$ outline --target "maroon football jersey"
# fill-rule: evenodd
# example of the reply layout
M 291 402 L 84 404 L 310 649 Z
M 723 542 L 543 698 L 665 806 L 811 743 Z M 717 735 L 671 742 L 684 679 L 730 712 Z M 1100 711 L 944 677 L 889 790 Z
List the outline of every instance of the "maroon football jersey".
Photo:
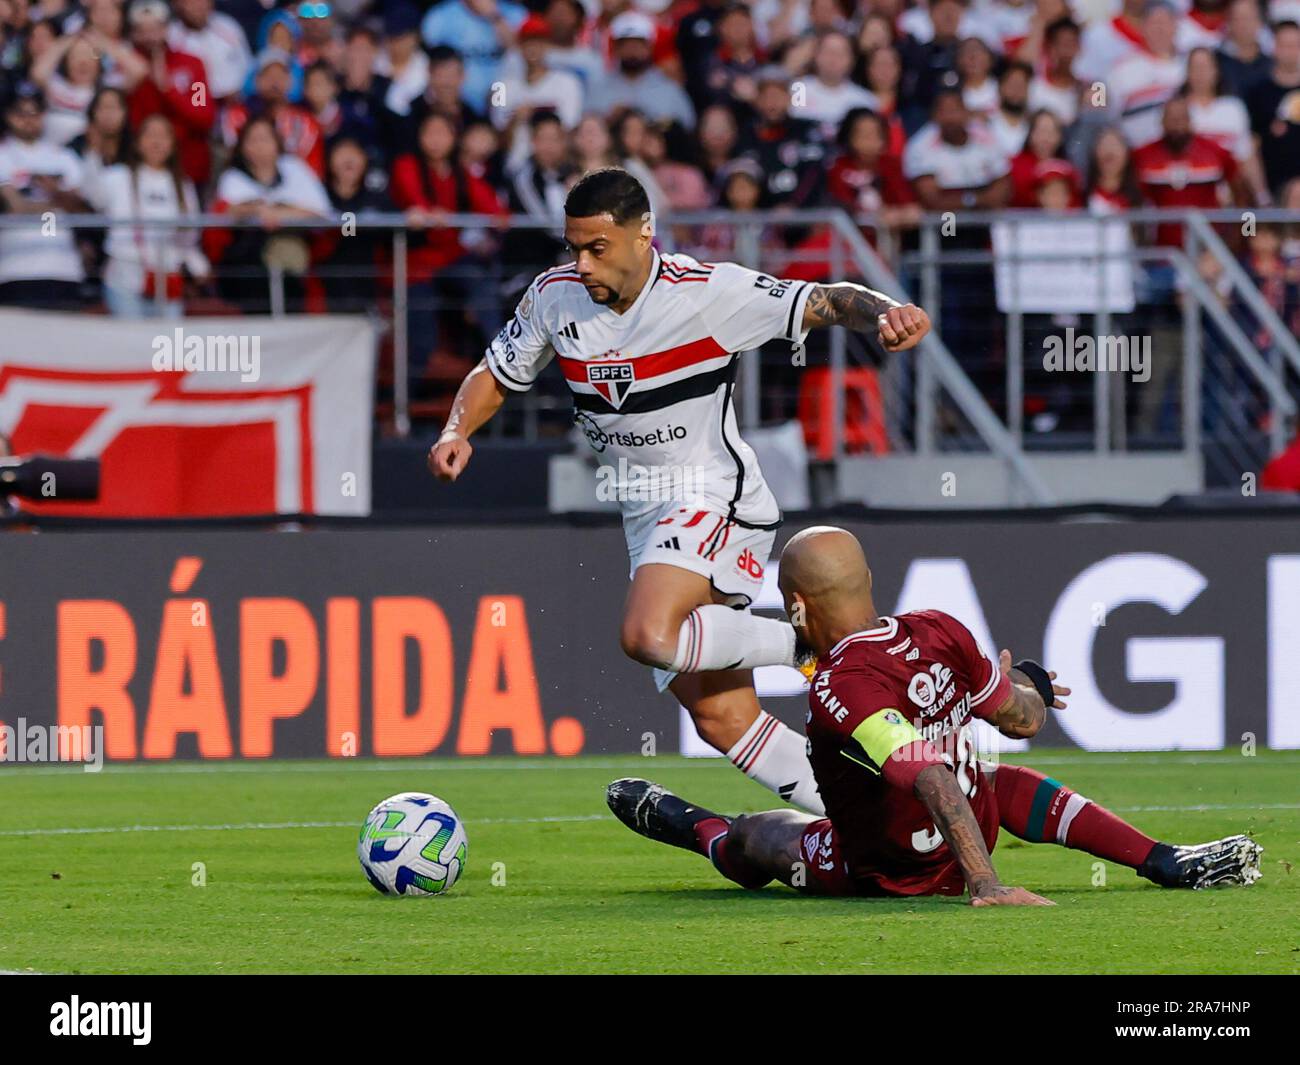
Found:
M 935 749 L 956 776 L 992 850 L 998 829 L 997 805 L 988 783 L 981 778 L 971 733 L 971 718 L 991 716 L 1010 694 L 1010 684 L 961 622 L 939 610 L 924 610 L 881 618 L 878 627 L 846 637 L 819 659 L 810 690 L 807 729 L 809 754 L 820 791 L 851 877 L 862 894 L 960 894 L 965 886 L 958 866 L 924 806 L 913 794 L 910 775 L 882 771 L 882 746 L 897 746 L 908 721 Z M 909 782 L 905 787 L 894 781 L 902 774 Z

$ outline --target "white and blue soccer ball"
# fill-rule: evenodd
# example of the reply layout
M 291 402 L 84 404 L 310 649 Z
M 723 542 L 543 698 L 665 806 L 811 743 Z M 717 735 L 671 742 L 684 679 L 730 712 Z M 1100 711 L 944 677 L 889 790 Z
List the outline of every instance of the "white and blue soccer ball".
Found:
M 430 794 L 407 791 L 389 798 L 372 808 L 362 827 L 358 842 L 358 855 L 361 866 L 371 884 L 383 894 L 402 896 L 443 894 L 452 887 L 463 871 L 467 856 L 468 841 L 463 823 L 449 804 Z

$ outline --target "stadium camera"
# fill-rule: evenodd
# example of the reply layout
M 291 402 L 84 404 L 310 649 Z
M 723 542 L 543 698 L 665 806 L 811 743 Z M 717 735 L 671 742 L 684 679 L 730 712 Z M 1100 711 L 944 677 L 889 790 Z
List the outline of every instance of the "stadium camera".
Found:
M 96 459 L 63 459 L 39 455 L 0 457 L 0 498 L 19 498 L 40 501 L 55 499 L 65 501 L 93 501 L 99 498 L 100 461 Z

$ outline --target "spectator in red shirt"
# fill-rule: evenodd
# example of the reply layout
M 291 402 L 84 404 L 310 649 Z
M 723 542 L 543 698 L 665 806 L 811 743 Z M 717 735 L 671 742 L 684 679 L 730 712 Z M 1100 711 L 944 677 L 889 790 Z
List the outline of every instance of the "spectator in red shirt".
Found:
M 898 50 L 892 45 L 881 45 L 865 55 L 859 65 L 862 75 L 859 80 L 877 98 L 877 111 L 887 123 L 889 133 L 887 151 L 900 159 L 905 146 L 907 137 L 898 109 L 899 98 L 898 94 L 902 76 L 902 62 Z
M 1117 213 L 1138 207 L 1142 202 L 1131 151 L 1126 140 L 1117 126 L 1110 126 L 1101 130 L 1094 140 L 1089 155 L 1086 190 L 1086 204 L 1091 213 L 1103 215 Z
M 921 212 L 910 185 L 904 177 L 899 159 L 888 151 L 889 126 L 885 119 L 871 110 L 863 108 L 850 111 L 841 124 L 837 137 L 840 153 L 830 167 L 827 184 L 828 194 L 833 204 L 840 206 L 856 217 L 861 214 L 872 215 L 879 223 L 893 227 L 918 221 Z
M 136 50 L 148 63 L 148 75 L 131 89 L 129 99 L 130 125 L 137 129 L 146 116 L 160 112 L 170 119 L 176 132 L 182 170 L 198 189 L 204 187 L 211 172 L 211 156 L 208 140 L 216 115 L 204 65 L 198 57 L 170 49 L 166 42 L 169 10 L 164 0 L 135 0 L 130 9 L 131 40 Z
M 256 95 L 245 104 L 237 103 L 228 107 L 222 116 L 222 133 L 227 144 L 235 144 L 241 130 L 251 115 L 266 115 L 271 118 L 282 141 L 286 152 L 301 159 L 311 167 L 318 177 L 324 177 L 324 141 L 318 121 L 306 107 L 289 102 L 293 81 L 291 56 L 277 48 L 266 48 L 258 55 L 255 82 Z
M 1227 185 L 1231 204 L 1246 205 L 1250 202 L 1248 190 L 1237 163 L 1231 154 L 1210 140 L 1192 133 L 1189 105 L 1185 96 L 1178 95 L 1165 104 L 1162 119 L 1163 135 L 1161 139 L 1140 148 L 1133 155 L 1138 180 L 1145 198 L 1156 207 L 1214 209 L 1221 206 L 1220 187 Z M 1182 244 L 1181 225 L 1163 222 L 1157 229 L 1156 244 L 1177 246 Z
M 1024 149 L 1011 160 L 1012 197 L 1010 207 L 1027 208 L 1038 206 L 1038 183 L 1043 165 L 1061 161 L 1064 157 L 1065 131 L 1060 118 L 1050 110 L 1040 109 L 1032 116 Z M 1076 200 L 1069 206 L 1080 206 Z
M 398 208 L 405 211 L 412 234 L 408 259 L 409 294 L 408 315 L 412 375 L 420 376 L 439 341 L 437 315 L 446 308 L 466 308 L 483 337 L 475 343 L 466 329 L 456 331 L 466 342 L 466 349 L 481 350 L 503 323 L 496 279 L 489 258 L 495 248 L 493 238 L 482 229 L 459 230 L 445 226 L 445 218 L 452 213 L 474 213 L 509 218 L 495 192 L 482 180 L 468 173 L 457 161 L 458 129 L 450 118 L 433 111 L 423 119 L 417 132 L 418 153 L 398 158 L 393 167 L 389 194 Z

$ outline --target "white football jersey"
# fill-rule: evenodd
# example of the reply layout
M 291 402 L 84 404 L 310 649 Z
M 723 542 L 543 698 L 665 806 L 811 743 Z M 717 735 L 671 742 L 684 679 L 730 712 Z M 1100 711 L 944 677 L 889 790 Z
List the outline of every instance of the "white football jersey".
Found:
M 680 483 L 691 486 L 689 501 L 728 517 L 742 527 L 774 527 L 780 519 L 778 504 L 762 476 L 753 451 L 739 436 L 732 402 L 738 354 L 778 338 L 801 344 L 808 332 L 801 322 L 813 282 L 782 280 L 730 263 L 701 263 L 687 255 L 653 253 L 651 276 L 631 307 L 623 315 L 591 301 L 572 262 L 539 274 L 521 300 L 515 314 L 487 348 L 486 364 L 504 387 L 526 392 L 549 361 L 556 360 L 575 399 L 575 418 L 618 492 L 626 525 L 663 506 L 663 498 L 641 499 L 633 484 L 648 469 L 665 477 L 685 471 Z

